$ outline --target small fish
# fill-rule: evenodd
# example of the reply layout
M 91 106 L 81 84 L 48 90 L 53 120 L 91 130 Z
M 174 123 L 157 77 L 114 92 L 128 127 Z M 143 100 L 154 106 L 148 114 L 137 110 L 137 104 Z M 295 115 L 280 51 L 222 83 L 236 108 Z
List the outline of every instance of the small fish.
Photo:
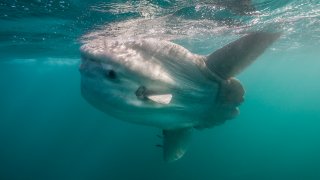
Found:
M 163 148 L 163 145 L 159 144 L 157 144 L 154 146 L 161 148 Z

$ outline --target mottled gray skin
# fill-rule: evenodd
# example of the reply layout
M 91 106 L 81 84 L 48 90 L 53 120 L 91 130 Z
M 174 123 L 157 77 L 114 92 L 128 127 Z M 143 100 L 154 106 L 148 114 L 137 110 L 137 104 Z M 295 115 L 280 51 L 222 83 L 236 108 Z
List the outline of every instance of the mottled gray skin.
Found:
M 216 112 L 214 110 L 219 102 L 217 101 L 217 97 L 221 82 L 214 79 L 208 72 L 205 65 L 205 57 L 192 54 L 187 50 L 180 46 L 167 41 L 163 41 L 152 39 L 139 40 L 126 42 L 112 42 L 111 45 L 97 42 L 82 47 L 82 62 L 80 69 L 82 75 L 81 82 L 82 94 L 90 103 L 99 109 L 117 118 L 127 121 L 135 123 L 153 126 L 163 129 L 176 129 L 190 127 L 204 127 L 208 125 L 208 120 L 212 123 L 217 122 L 222 122 L 221 118 L 214 120 Z M 170 93 L 173 97 L 170 104 L 164 105 L 142 100 L 137 97 L 135 92 L 141 85 L 157 94 L 163 94 Z M 107 75 L 110 71 L 117 75 L 112 78 Z M 99 45 L 106 46 L 100 49 Z

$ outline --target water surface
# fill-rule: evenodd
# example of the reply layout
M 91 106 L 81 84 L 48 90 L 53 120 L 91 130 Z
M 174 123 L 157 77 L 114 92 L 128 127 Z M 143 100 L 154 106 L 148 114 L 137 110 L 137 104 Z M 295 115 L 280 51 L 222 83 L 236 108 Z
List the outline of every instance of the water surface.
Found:
M 320 179 L 320 109 L 319 105 L 320 99 L 320 61 L 320 2 L 316 0 L 258 0 L 252 1 L 254 9 L 236 9 L 207 1 L 167 1 L 163 0 L 141 1 L 112 1 L 66 0 L 62 1 L 36 0 L 29 1 L 25 0 L 8 1 L 2 0 L 0 4 L 0 135 L 0 179 L 7 179 L 185 179 L 218 180 L 245 179 L 302 179 L 315 180 Z M 195 133 L 190 148 L 185 157 L 174 163 L 168 164 L 163 162 L 161 149 L 154 146 L 162 141 L 155 136 L 162 132 L 158 129 L 125 123 L 110 117 L 93 108 L 81 97 L 78 67 L 80 61 L 79 48 L 82 43 L 98 37 L 124 39 L 154 37 L 173 41 L 189 49 L 193 52 L 205 55 L 251 31 L 257 30 L 284 32 L 281 38 L 259 58 L 259 60 L 238 77 L 246 88 L 245 103 L 240 107 L 241 113 L 237 118 L 217 127 Z

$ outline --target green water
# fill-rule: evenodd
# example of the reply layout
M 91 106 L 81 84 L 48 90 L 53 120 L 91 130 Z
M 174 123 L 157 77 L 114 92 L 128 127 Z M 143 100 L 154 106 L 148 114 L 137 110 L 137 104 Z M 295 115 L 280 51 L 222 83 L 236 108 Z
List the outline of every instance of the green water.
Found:
M 136 1 L 132 1 L 126 11 L 111 11 L 116 5 L 109 6 L 110 1 L 74 1 L 63 2 L 68 5 L 61 6 L 61 1 L 31 1 L 1 1 L 0 53 L 0 179 L 105 179 L 109 180 L 128 179 L 197 179 L 205 180 L 262 179 L 268 180 L 273 179 L 315 180 L 320 179 L 320 83 L 319 79 L 320 75 L 320 6 L 318 1 L 255 1 L 255 6 L 264 16 L 244 16 L 220 11 L 215 13 L 215 9 L 196 11 L 190 11 L 190 6 L 183 8 L 180 1 L 150 1 L 142 7 L 160 7 L 163 11 L 150 11 L 153 17 L 145 17 Z M 139 18 L 155 19 L 178 11 L 189 22 L 195 20 L 199 22 L 204 20 L 219 21 L 217 28 L 226 25 L 226 29 L 219 31 L 206 27 L 190 32 L 182 31 L 187 24 L 177 25 L 179 29 L 187 35 L 173 40 L 196 53 L 207 54 L 238 36 L 244 31 L 259 29 L 274 29 L 283 32 L 283 36 L 250 67 L 238 77 L 242 82 L 246 90 L 245 102 L 240 107 L 241 114 L 236 118 L 212 129 L 195 132 L 189 149 L 182 159 L 174 163 L 165 163 L 162 159 L 162 150 L 154 146 L 162 141 L 155 135 L 162 133 L 159 129 L 126 123 L 110 117 L 95 109 L 82 98 L 80 92 L 80 76 L 78 68 L 81 59 L 78 51 L 82 36 L 96 30 L 102 31 L 102 35 L 107 36 L 104 30 L 106 25 Z M 199 16 L 196 12 L 206 11 L 206 16 Z M 134 30 L 139 34 L 151 34 Z M 111 32 L 118 36 L 122 32 Z M 118 5 L 125 1 L 113 2 Z M 107 11 L 95 11 L 100 8 Z

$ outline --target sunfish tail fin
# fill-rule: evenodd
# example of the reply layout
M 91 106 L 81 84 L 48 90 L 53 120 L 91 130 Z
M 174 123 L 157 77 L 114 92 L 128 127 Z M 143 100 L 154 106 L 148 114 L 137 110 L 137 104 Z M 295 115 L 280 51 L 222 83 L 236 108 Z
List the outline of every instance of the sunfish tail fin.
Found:
M 254 32 L 244 36 L 237 40 L 228 44 L 220 49 L 207 56 L 206 63 L 207 68 L 219 76 L 223 79 L 228 79 L 231 77 L 235 76 L 240 73 L 256 59 L 260 55 L 274 42 L 280 37 L 281 33 L 258 32 Z
M 187 150 L 191 136 L 192 132 L 192 128 L 182 128 L 184 129 L 167 130 L 163 130 L 163 152 L 164 160 L 167 162 L 171 162 L 175 161 L 179 159 L 184 155 Z

